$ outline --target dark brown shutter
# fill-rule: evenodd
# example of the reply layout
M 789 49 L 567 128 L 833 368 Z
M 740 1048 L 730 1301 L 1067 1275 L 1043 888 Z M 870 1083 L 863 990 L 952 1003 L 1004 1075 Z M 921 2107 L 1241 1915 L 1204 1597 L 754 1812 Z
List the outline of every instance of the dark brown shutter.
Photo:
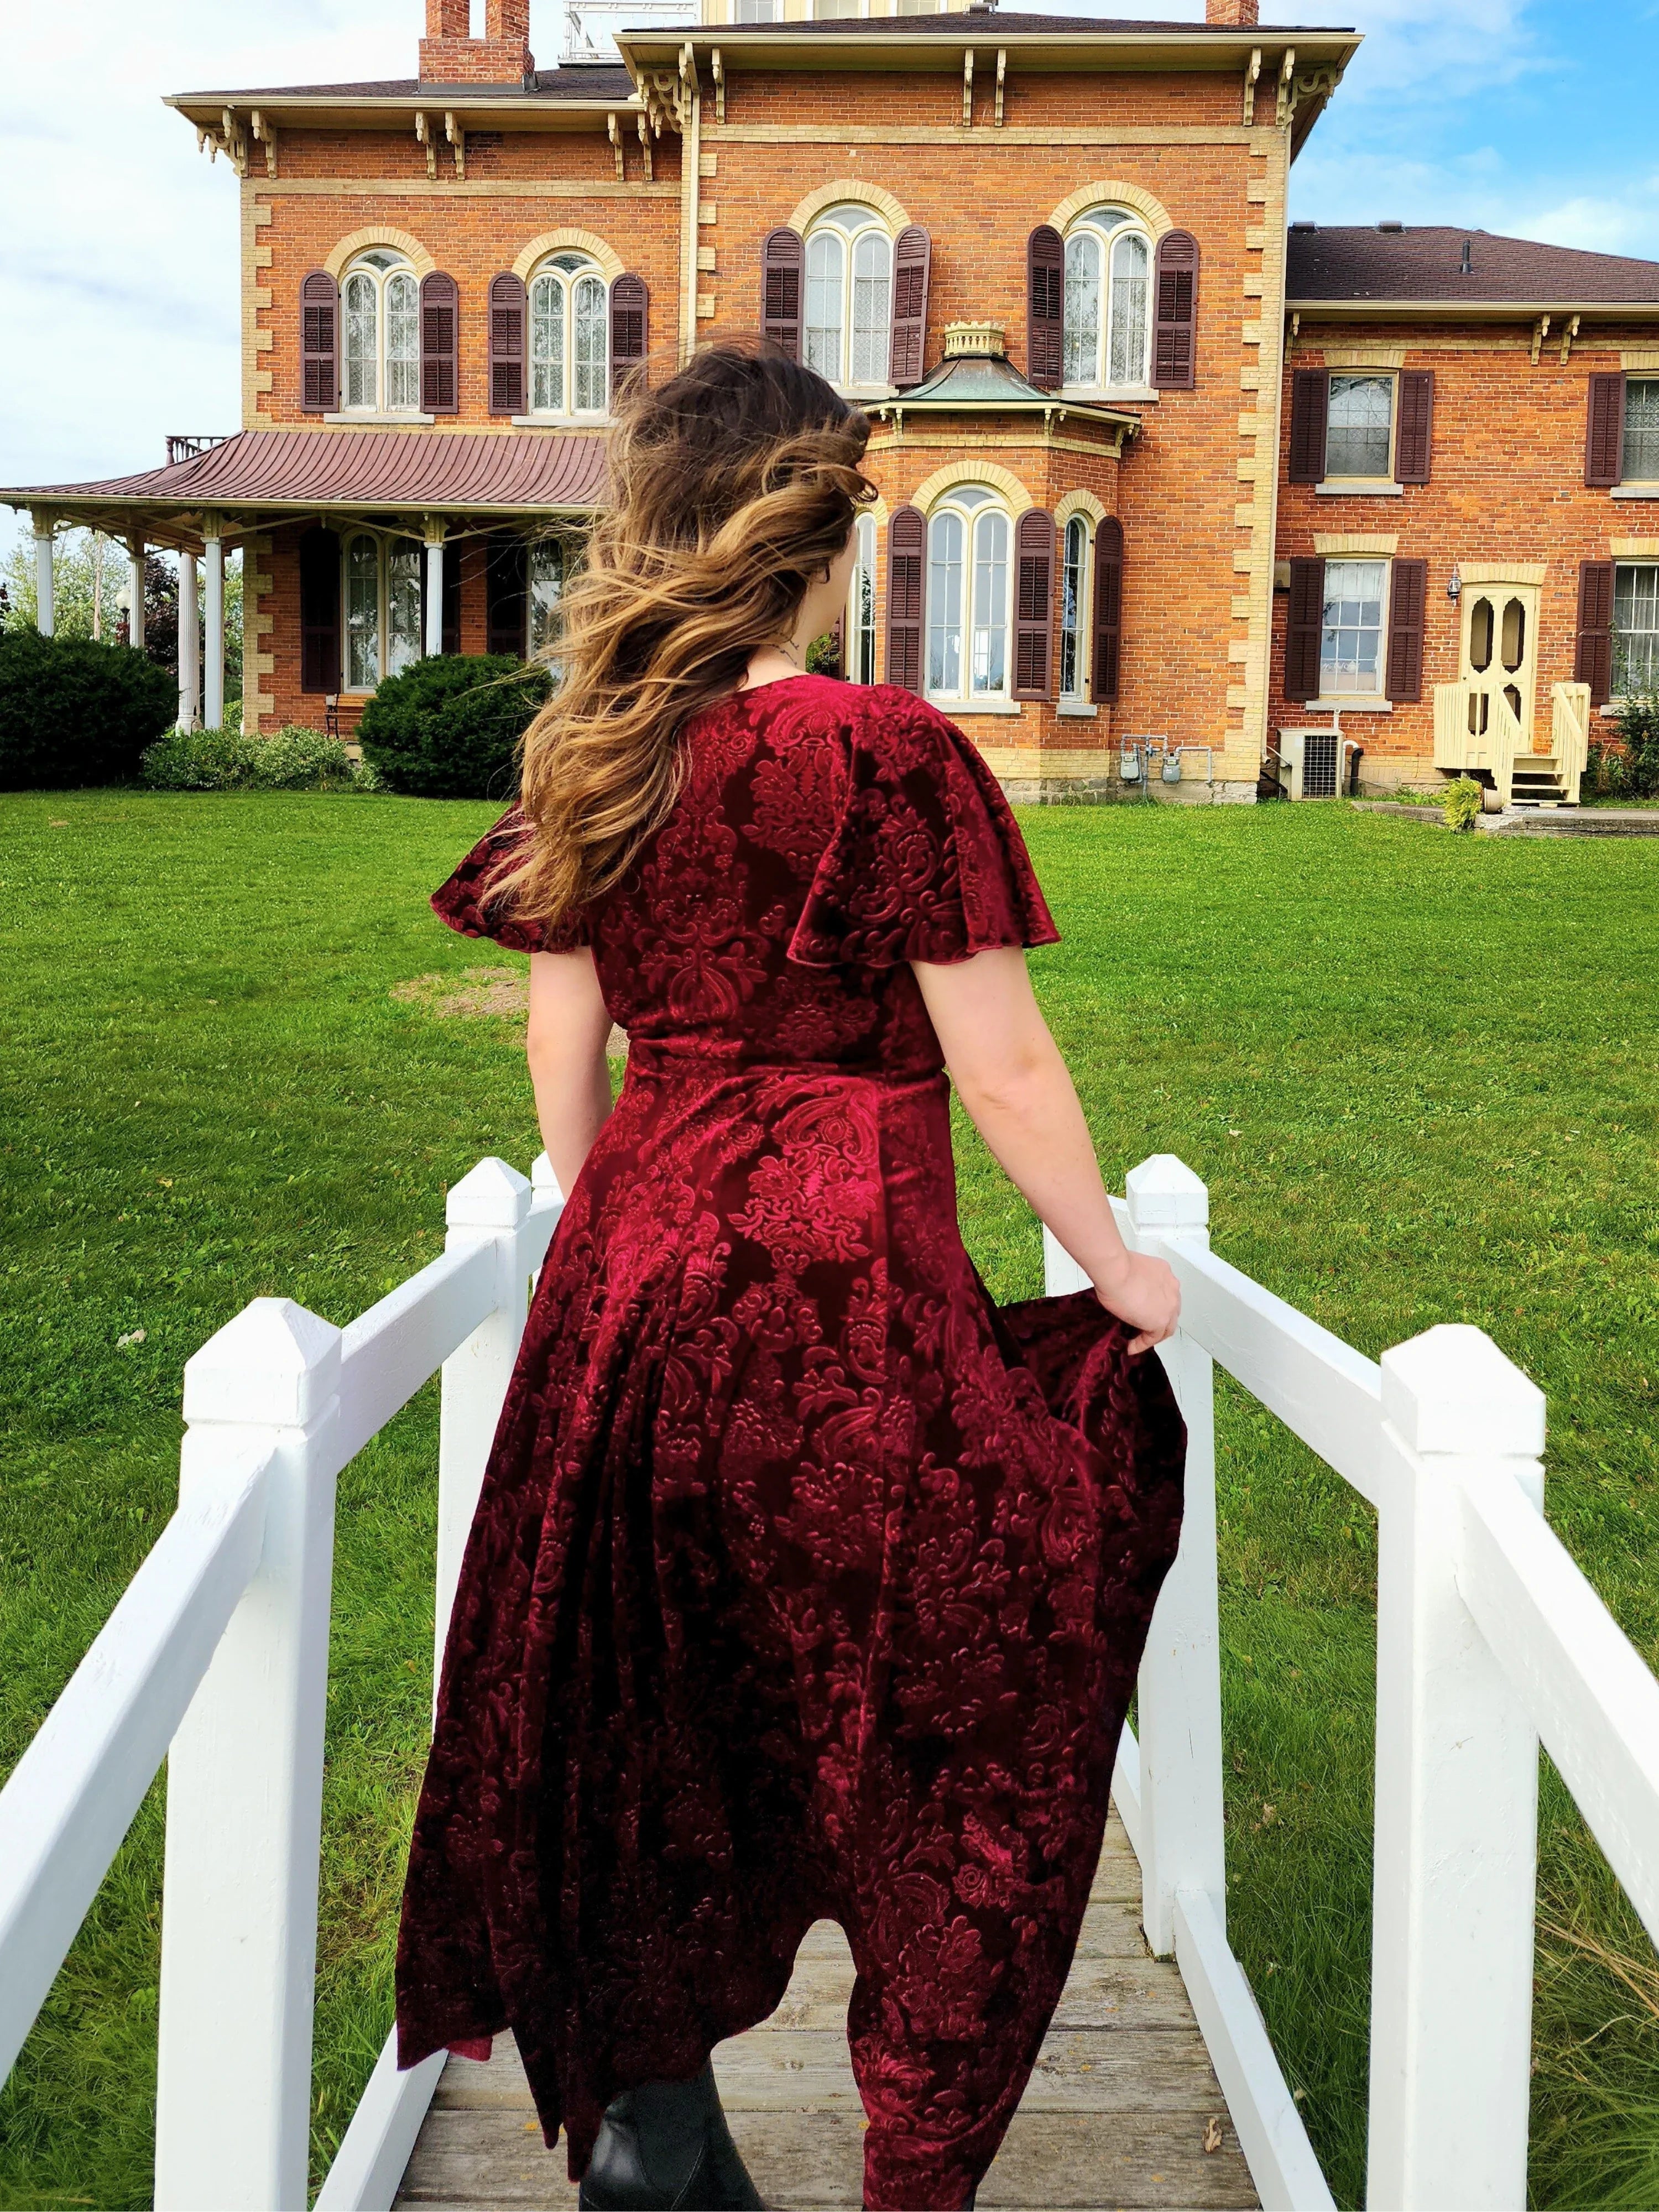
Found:
M 1428 564 L 1425 559 L 1397 559 L 1393 562 L 1385 696 L 1393 702 L 1415 702 L 1420 701 L 1427 595 Z
M 629 271 L 617 276 L 611 286 L 610 308 L 611 359 L 610 363 L 610 392 L 613 403 L 622 397 L 631 382 L 644 380 L 648 338 L 648 291 L 643 278 Z
M 1284 690 L 1286 699 L 1303 702 L 1318 696 L 1320 689 L 1324 601 L 1324 561 L 1320 558 L 1294 558 L 1290 562 L 1291 578 Z
M 1585 483 L 1589 487 L 1609 488 L 1622 481 L 1622 454 L 1626 398 L 1626 379 L 1622 373 L 1597 373 L 1589 378 Z
M 1194 236 L 1184 231 L 1171 230 L 1159 242 L 1157 258 L 1157 307 L 1153 350 L 1153 386 L 1159 389 L 1192 390 L 1195 385 L 1195 338 L 1200 251 Z
M 422 410 L 433 414 L 453 414 L 459 411 L 459 371 L 458 351 L 459 290 L 453 277 L 435 271 L 423 277 L 421 287 L 421 386 Z
M 459 538 L 452 538 L 446 543 L 443 568 L 441 651 L 446 654 L 458 654 L 461 650 L 461 564 L 463 544 Z
M 932 244 L 927 229 L 913 224 L 900 232 L 895 246 L 890 381 L 902 389 L 921 382 L 925 372 L 925 353 Z
M 341 687 L 341 544 L 335 532 L 315 526 L 303 533 L 299 542 L 299 585 L 301 629 L 301 691 L 307 694 L 337 694 Z
M 763 332 L 765 339 L 776 345 L 789 360 L 799 361 L 801 350 L 805 248 L 801 236 L 786 225 L 770 230 L 764 240 L 763 252 Z
M 1291 483 L 1319 483 L 1325 476 L 1329 395 L 1329 372 L 1309 368 L 1293 371 L 1288 479 Z
M 924 587 L 926 522 L 919 508 L 908 505 L 895 512 L 889 526 L 886 682 L 919 695 L 924 691 Z
M 1575 672 L 1575 681 L 1589 684 L 1592 705 L 1604 704 L 1613 693 L 1613 644 L 1612 633 L 1615 579 L 1614 564 L 1610 562 L 1587 562 L 1581 563 Z
M 522 280 L 512 273 L 503 273 L 492 279 L 489 289 L 489 412 L 498 416 L 519 416 L 526 412 L 526 292 Z
M 337 349 L 339 295 L 336 280 L 326 270 L 307 273 L 301 284 L 301 404 L 303 411 L 331 412 L 337 408 L 338 386 Z
M 1063 343 L 1064 244 L 1057 229 L 1045 223 L 1031 232 L 1028 240 L 1027 380 L 1046 391 L 1059 388 L 1062 379 Z
M 1038 700 L 1051 697 L 1055 529 L 1051 513 L 1034 507 L 1023 514 L 1017 527 L 1013 697 Z
M 486 557 L 486 611 L 488 653 L 525 659 L 527 648 L 528 588 L 527 546 L 526 539 L 513 533 L 501 533 L 488 540 Z
M 1103 518 L 1096 532 L 1091 693 L 1095 702 L 1114 702 L 1118 696 L 1121 675 L 1124 537 L 1121 523 L 1114 517 Z
M 1406 370 L 1399 377 L 1395 477 L 1401 484 L 1424 485 L 1431 482 L 1435 373 L 1425 370 Z

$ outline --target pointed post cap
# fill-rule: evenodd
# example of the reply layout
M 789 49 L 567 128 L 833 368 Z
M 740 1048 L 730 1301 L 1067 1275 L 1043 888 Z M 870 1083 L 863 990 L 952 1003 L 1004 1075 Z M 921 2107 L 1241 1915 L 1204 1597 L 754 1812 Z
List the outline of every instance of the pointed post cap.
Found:
M 485 1157 L 447 1193 L 446 1212 L 447 1226 L 501 1231 L 517 1228 L 528 1215 L 532 1188 L 528 1180 L 506 1162 L 494 1157 Z
M 538 1199 L 550 1199 L 562 1203 L 565 1195 L 547 1152 L 543 1150 L 533 1161 L 531 1174 L 532 1192 Z
M 1177 1231 L 1207 1229 L 1209 1218 L 1207 1187 L 1178 1156 L 1160 1153 L 1151 1157 L 1127 1172 L 1125 1186 L 1130 1220 L 1137 1230 Z
M 1407 1444 L 1421 1453 L 1455 1453 L 1481 1457 L 1539 1456 L 1545 1448 L 1546 1401 L 1544 1394 L 1481 1329 L 1468 1324 L 1439 1324 L 1382 1354 L 1381 1363 L 1382 1415 Z
M 231 1422 L 276 1426 L 307 1426 L 338 1393 L 342 1331 L 289 1298 L 257 1297 L 215 1334 L 185 1364 L 183 1413 L 187 1422 Z

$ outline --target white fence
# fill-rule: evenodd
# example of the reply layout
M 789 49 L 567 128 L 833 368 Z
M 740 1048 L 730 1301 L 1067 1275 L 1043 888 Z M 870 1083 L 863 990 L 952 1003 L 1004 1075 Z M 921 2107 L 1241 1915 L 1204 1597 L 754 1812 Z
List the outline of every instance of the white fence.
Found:
M 1384 2212 L 1449 2212 L 1524 2205 L 1538 1739 L 1542 1737 L 1650 1932 L 1659 1928 L 1659 1687 L 1540 1517 L 1543 1399 L 1478 1330 L 1440 1328 L 1370 1363 L 1209 1252 L 1205 1187 L 1177 1160 L 1160 1156 L 1131 1172 L 1121 1220 L 1133 1243 L 1170 1258 L 1183 1285 L 1183 1331 L 1163 1356 L 1189 1427 L 1187 1522 L 1139 1676 L 1139 1744 L 1127 1732 L 1115 1786 L 1143 1871 L 1145 1927 L 1154 1949 L 1177 1956 L 1264 2205 L 1312 2209 L 1332 2201 L 1226 1933 L 1215 1530 L 1212 1361 L 1220 1363 L 1377 1508 L 1381 1521 L 1370 2204 Z M 342 1332 L 284 1299 L 255 1300 L 186 1364 L 180 1504 L 0 1796 L 0 2071 L 9 2069 L 157 1768 L 168 1759 L 155 2203 L 161 2212 L 305 2212 L 334 1484 L 344 1464 L 441 1368 L 436 1617 L 440 1649 L 487 1452 L 560 1198 L 544 1160 L 532 1182 L 487 1159 L 449 1194 L 446 1253 Z M 319 2212 L 386 2212 L 442 2067 L 441 2053 L 401 2076 L 387 2042 L 318 2200 Z M 1048 1288 L 1080 1287 L 1074 1264 L 1046 1238 Z

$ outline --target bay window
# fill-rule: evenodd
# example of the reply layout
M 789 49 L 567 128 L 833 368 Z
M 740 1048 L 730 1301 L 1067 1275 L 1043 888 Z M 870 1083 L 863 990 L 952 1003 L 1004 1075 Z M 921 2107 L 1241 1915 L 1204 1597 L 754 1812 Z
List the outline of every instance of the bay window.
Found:
M 970 701 L 1006 698 L 1008 690 L 1007 656 L 1010 522 L 988 489 L 966 486 L 951 489 L 933 512 L 929 523 L 927 604 L 928 630 L 927 683 L 929 695 L 943 699 Z

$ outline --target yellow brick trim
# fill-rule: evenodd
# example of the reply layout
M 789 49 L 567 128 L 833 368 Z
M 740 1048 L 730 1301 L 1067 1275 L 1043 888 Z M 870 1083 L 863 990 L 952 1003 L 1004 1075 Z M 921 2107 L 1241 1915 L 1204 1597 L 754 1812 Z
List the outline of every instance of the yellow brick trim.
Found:
M 558 251 L 575 251 L 586 253 L 595 262 L 609 283 L 624 272 L 624 264 L 612 247 L 593 233 L 580 228 L 566 227 L 541 234 L 525 246 L 513 264 L 513 273 L 525 283 L 541 262 Z
M 1548 563 L 1493 562 L 1460 563 L 1460 574 L 1465 586 L 1504 585 L 1540 586 L 1547 579 Z
M 1054 517 L 1057 532 L 1063 530 L 1066 522 L 1077 514 L 1082 514 L 1096 524 L 1106 518 L 1107 509 L 1097 495 L 1085 489 L 1075 489 L 1064 495 L 1054 507 Z
M 1659 349 L 1646 348 L 1621 349 L 1620 358 L 1621 368 L 1627 373 L 1651 374 L 1659 373 Z
M 1314 541 L 1316 553 L 1323 557 L 1339 557 L 1346 556 L 1392 556 L 1398 553 L 1399 538 L 1396 534 L 1337 533 L 1316 535 Z
M 1609 553 L 1612 558 L 1650 561 L 1659 561 L 1659 538 L 1615 538 L 1609 540 Z
M 789 218 L 789 226 L 803 235 L 817 216 L 831 206 L 848 202 L 867 206 L 881 217 L 893 239 L 910 223 L 910 216 L 902 204 L 891 192 L 863 179 L 841 179 L 812 191 L 799 202 Z
M 912 501 L 925 513 L 949 489 L 962 484 L 983 484 L 1002 494 L 1015 516 L 1036 504 L 1029 489 L 1012 471 L 993 461 L 979 459 L 954 461 L 937 470 L 918 486 Z
M 1399 371 L 1404 368 L 1407 348 L 1402 345 L 1366 344 L 1356 346 L 1326 345 L 1322 349 L 1325 367 L 1342 370 Z
M 1143 188 L 1120 179 L 1097 179 L 1066 196 L 1051 213 L 1048 220 L 1064 236 L 1071 222 L 1094 207 L 1109 203 L 1126 206 L 1141 216 L 1156 240 L 1174 227 L 1162 203 Z
M 371 224 L 349 234 L 338 242 L 322 265 L 337 282 L 355 256 L 374 246 L 392 249 L 404 254 L 418 275 L 422 277 L 436 270 L 436 263 L 426 247 L 410 233 L 386 224 Z

